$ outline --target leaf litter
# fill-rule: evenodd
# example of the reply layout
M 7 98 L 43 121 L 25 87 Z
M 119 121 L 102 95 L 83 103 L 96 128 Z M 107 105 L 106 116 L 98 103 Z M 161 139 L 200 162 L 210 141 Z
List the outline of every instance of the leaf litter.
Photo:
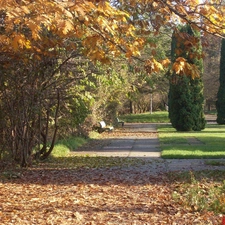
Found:
M 93 167 L 70 167 L 54 168 L 41 164 L 20 172 L 20 176 L 0 180 L 0 224 L 9 225 L 13 224 L 22 225 L 30 224 L 47 225 L 57 224 L 64 225 L 99 225 L 103 224 L 140 225 L 145 225 L 149 224 L 160 225 L 165 224 L 178 225 L 212 225 L 221 224 L 222 219 L 218 214 L 208 211 L 200 211 L 182 204 L 183 200 L 181 194 L 178 201 L 173 198 L 173 193 L 181 187 L 182 183 L 177 182 L 165 173 L 152 174 L 135 166 L 126 165 L 118 167 L 115 166 L 107 168 Z M 212 185 L 205 181 L 205 185 Z

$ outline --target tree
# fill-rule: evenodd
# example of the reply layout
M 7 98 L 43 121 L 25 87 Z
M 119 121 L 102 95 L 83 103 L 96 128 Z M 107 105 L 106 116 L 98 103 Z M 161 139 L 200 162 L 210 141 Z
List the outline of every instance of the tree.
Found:
M 224 8 L 214 2 L 203 2 L 199 3 L 193 0 L 185 2 L 141 0 L 137 1 L 130 0 L 126 1 L 107 1 L 103 0 L 89 1 L 80 0 L 76 1 L 46 0 L 9 0 L 0 2 L 0 70 L 1 74 L 0 81 L 0 109 L 1 123 L 0 127 L 1 151 L 1 156 L 9 155 L 23 166 L 27 166 L 34 156 L 39 159 L 44 159 L 50 154 L 53 148 L 57 133 L 63 123 L 62 117 L 66 115 L 71 121 L 76 116 L 76 126 L 83 122 L 88 114 L 89 108 L 94 91 L 89 99 L 92 82 L 95 78 L 92 73 L 94 65 L 99 62 L 113 66 L 113 59 L 121 55 L 129 59 L 137 58 L 150 34 L 157 36 L 160 32 L 160 28 L 165 26 L 169 29 L 173 29 L 177 22 L 188 23 L 193 27 L 222 36 L 224 28 Z M 156 58 L 153 53 L 145 63 L 146 71 L 150 74 L 162 71 L 164 66 L 168 65 L 168 61 L 161 58 Z M 174 63 L 173 70 L 181 75 L 184 69 L 191 77 L 198 77 L 199 71 L 191 64 L 179 57 Z M 183 44 L 187 47 L 198 45 L 194 38 L 190 38 Z M 118 93 L 115 86 L 113 95 L 116 99 Z M 81 109 L 83 116 L 77 117 Z M 157 44 L 153 44 L 151 48 L 157 48 Z M 114 100 L 109 108 L 113 108 Z M 118 79 L 117 75 L 112 78 Z M 81 63 L 80 67 L 77 62 Z
M 201 77 L 196 78 L 190 77 L 188 72 L 189 68 L 184 68 L 182 76 L 175 73 L 174 72 L 170 78 L 169 103 L 169 117 L 174 128 L 179 131 L 189 131 L 193 130 L 198 131 L 204 129 L 205 125 L 205 121 L 203 109 L 204 98 L 203 97 L 203 85 Z M 199 33 L 193 30 L 190 26 L 186 25 L 179 28 L 179 32 L 174 33 L 172 43 L 172 61 L 175 61 L 175 66 L 179 67 L 180 61 L 176 65 L 176 57 L 183 57 L 189 64 L 193 64 L 192 68 L 198 69 L 202 74 L 202 60 L 197 57 L 201 54 L 200 37 Z M 192 48 L 191 51 L 188 51 L 183 43 L 188 40 L 189 36 L 191 38 L 195 38 L 199 44 L 199 48 Z
M 209 112 L 213 109 L 215 109 L 217 97 L 217 95 L 219 87 L 219 76 L 220 58 L 221 42 L 221 38 L 211 35 L 207 35 L 203 38 L 204 46 L 203 44 L 204 60 L 204 71 L 202 79 L 203 79 L 204 87 L 205 109 Z
M 87 56 L 93 61 L 98 60 L 105 63 L 109 62 L 109 55 L 117 56 L 122 48 L 126 49 L 127 56 L 138 53 L 143 39 L 134 37 L 134 27 L 126 22 L 130 15 L 114 8 L 106 1 L 60 1 L 45 0 L 29 1 L 30 0 L 16 1 L 10 0 L 5 4 L 0 4 L 0 12 L 2 12 L 1 20 L 2 34 L 0 38 L 3 47 L 1 47 L 5 54 L 14 53 L 20 53 L 20 57 L 26 57 L 27 53 L 36 53 L 36 59 L 42 54 L 51 55 L 59 53 L 53 50 L 55 47 L 76 50 L 79 43 L 84 47 L 82 53 Z M 122 33 L 126 33 L 123 37 Z
M 141 39 L 132 38 L 133 34 L 133 26 L 126 24 L 127 14 L 112 8 L 108 3 L 87 1 L 72 2 L 50 1 L 36 0 L 38 1 L 9 1 L 5 4 L 0 4 L 1 26 L 0 40 L 1 44 L 1 88 L 0 86 L 2 123 L 1 130 L 1 157 L 8 155 L 22 166 L 26 166 L 34 159 L 46 159 L 53 149 L 58 129 L 66 123 L 60 118 L 67 117 L 67 123 L 78 128 L 88 114 L 88 87 L 92 80 L 87 80 L 94 71 L 85 65 L 85 55 L 94 62 L 99 61 L 109 64 L 109 56 L 119 55 L 119 50 L 116 46 L 122 46 L 125 40 L 120 36 L 121 28 L 132 41 L 136 39 L 135 46 L 126 41 L 126 50 L 131 53 L 137 53 Z
M 129 60 L 129 71 L 130 81 L 132 88 L 129 93 L 129 105 L 127 101 L 124 105 L 124 111 L 132 113 L 136 113 L 147 112 L 151 111 L 151 97 L 153 100 L 153 106 L 154 110 L 161 108 L 162 109 L 167 101 L 168 89 L 168 81 L 165 76 L 165 72 L 162 70 L 156 70 L 153 72 L 155 64 L 153 63 L 150 65 L 148 60 L 150 56 L 154 57 L 156 60 L 154 61 L 157 67 L 157 61 L 166 62 L 169 64 L 169 60 L 165 60 L 170 54 L 170 43 L 172 31 L 165 28 L 160 30 L 161 34 L 156 37 L 152 34 L 150 35 L 146 35 L 146 44 L 144 48 L 140 51 L 140 55 L 137 60 Z M 130 105 L 130 111 L 127 109 Z M 154 48 L 157 46 L 157 49 Z
M 114 0 L 111 5 L 108 1 L 103 0 L 93 1 L 63 1 L 41 0 L 34 1 L 26 0 L 18 1 L 10 0 L 5 3 L 0 5 L 2 34 L 0 38 L 2 45 L 2 53 L 7 54 L 14 54 L 20 52 L 19 56 L 22 57 L 22 53 L 32 52 L 37 58 L 42 54 L 53 54 L 52 48 L 56 46 L 73 50 L 77 48 L 77 43 L 72 41 L 64 41 L 70 38 L 75 38 L 81 42 L 83 46 L 83 54 L 87 55 L 90 59 L 94 61 L 98 60 L 105 63 L 109 63 L 109 55 L 116 57 L 123 52 L 129 57 L 138 54 L 144 42 L 144 38 L 139 38 L 136 34 L 140 35 L 152 34 L 156 35 L 160 33 L 160 28 L 164 26 L 170 27 L 172 31 L 178 22 L 191 24 L 192 27 L 201 30 L 205 32 L 223 36 L 223 31 L 225 27 L 224 8 L 223 3 L 215 1 L 207 1 L 199 3 L 199 1 L 193 0 L 186 2 L 163 1 L 143 0 L 139 1 L 129 0 Z M 151 65 L 153 62 L 157 71 L 161 66 L 161 62 L 156 64 L 153 57 L 149 62 Z M 192 76 L 197 75 L 191 69 Z
M 220 79 L 219 77 L 220 84 L 217 96 L 216 109 L 217 107 L 217 123 L 220 124 L 225 124 L 225 39 L 222 39 L 221 49 L 220 66 Z
M 132 16 L 129 21 L 132 24 L 137 28 L 139 34 L 147 34 L 151 33 L 155 35 L 159 35 L 161 27 L 166 27 L 172 30 L 176 29 L 177 23 L 184 24 L 188 24 L 194 29 L 200 31 L 202 35 L 210 33 L 214 35 L 220 36 L 224 36 L 225 21 L 224 14 L 225 6 L 224 8 L 224 3 L 216 1 L 205 1 L 201 2 L 194 0 L 182 2 L 178 1 L 166 1 L 159 0 L 155 1 L 151 0 L 145 1 L 144 0 L 138 1 L 131 0 L 126 1 L 122 0 L 114 0 L 113 3 L 117 6 L 130 13 Z M 150 59 L 146 61 L 146 68 L 148 65 L 150 72 L 154 72 L 162 69 L 163 65 L 162 61 L 158 61 L 153 57 L 150 56 Z M 193 64 L 190 64 L 181 57 L 177 59 L 182 61 L 179 67 L 174 66 L 173 69 L 177 73 L 182 72 L 181 67 L 187 67 L 191 68 Z M 198 43 L 190 39 L 183 44 L 190 48 L 194 47 Z M 198 71 L 194 69 L 189 69 L 188 73 L 193 77 L 197 76 L 199 75 Z
M 117 126 L 116 118 L 120 107 L 130 89 L 129 82 L 129 76 L 127 72 L 128 71 L 127 64 L 126 60 L 122 57 L 113 60 L 110 66 L 98 64 L 98 68 L 99 72 L 95 83 L 96 87 L 94 94 L 94 101 L 91 107 L 91 117 L 95 119 L 95 123 L 103 119 L 108 123 L 115 123 Z

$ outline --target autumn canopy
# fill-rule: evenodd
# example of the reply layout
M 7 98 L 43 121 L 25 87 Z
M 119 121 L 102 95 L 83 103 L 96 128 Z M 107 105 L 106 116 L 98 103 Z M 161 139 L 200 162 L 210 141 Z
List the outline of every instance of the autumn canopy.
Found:
M 53 55 L 56 48 L 76 49 L 80 43 L 83 47 L 83 54 L 87 55 L 91 60 L 97 60 L 107 64 L 111 57 L 118 56 L 121 52 L 125 53 L 128 58 L 134 55 L 138 55 L 139 51 L 145 40 L 144 37 L 150 33 L 159 34 L 161 26 L 165 26 L 173 28 L 179 23 L 189 23 L 193 28 L 224 37 L 225 29 L 225 19 L 224 14 L 225 8 L 222 2 L 218 0 L 211 1 L 205 0 L 204 1 L 192 0 L 181 1 L 147 0 L 105 1 L 69 0 L 65 1 L 55 0 L 9 0 L 0 2 L 1 21 L 1 33 L 0 37 L 1 49 L 1 60 L 6 62 L 8 57 L 20 58 L 26 60 L 27 53 L 32 53 L 32 57 L 37 59 L 42 55 Z M 157 72 L 162 66 L 160 62 L 156 63 L 153 57 L 149 62 L 151 72 Z M 186 44 L 190 46 L 195 44 L 192 40 L 187 38 Z M 184 59 L 180 59 L 181 65 Z M 175 66 L 173 68 L 182 69 Z

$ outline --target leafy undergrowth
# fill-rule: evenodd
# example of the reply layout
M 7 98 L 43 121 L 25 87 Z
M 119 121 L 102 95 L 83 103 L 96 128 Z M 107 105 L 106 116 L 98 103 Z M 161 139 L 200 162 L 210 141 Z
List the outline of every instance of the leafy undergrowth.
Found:
M 174 183 L 178 184 L 176 188 L 173 193 L 174 199 L 178 202 L 182 202 L 183 206 L 191 209 L 197 211 L 212 211 L 216 213 L 220 213 L 225 214 L 225 183 L 224 179 L 225 175 L 225 171 L 203 171 L 196 173 L 197 172 L 184 173 L 176 174 L 175 177 L 173 173 L 172 175 Z

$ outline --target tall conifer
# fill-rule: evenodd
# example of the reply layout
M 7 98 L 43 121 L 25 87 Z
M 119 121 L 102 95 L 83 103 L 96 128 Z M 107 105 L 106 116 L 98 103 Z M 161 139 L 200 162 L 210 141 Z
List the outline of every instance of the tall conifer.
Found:
M 220 84 L 219 89 L 217 95 L 217 100 L 216 104 L 217 112 L 217 123 L 220 124 L 225 124 L 225 39 L 222 39 L 221 51 L 220 66 Z
M 204 97 L 203 96 L 203 85 L 201 77 L 193 79 L 187 74 L 183 74 L 182 76 L 173 73 L 170 80 L 169 101 L 169 117 L 173 127 L 179 131 L 190 131 L 192 130 L 197 131 L 201 130 L 205 128 L 205 120 L 203 108 Z M 199 52 L 202 51 L 200 41 L 200 34 L 194 30 L 188 25 L 179 27 L 179 32 L 184 34 L 186 33 L 189 35 L 199 38 L 199 48 L 192 48 L 191 51 L 184 51 L 184 43 L 186 40 L 177 36 L 174 34 L 172 39 L 171 50 L 171 54 L 172 62 L 174 62 L 177 57 L 182 57 L 186 59 L 189 64 L 195 64 L 198 68 L 202 75 L 203 65 L 202 60 L 195 57 L 195 52 L 201 53 Z M 182 51 L 177 50 L 182 48 Z

